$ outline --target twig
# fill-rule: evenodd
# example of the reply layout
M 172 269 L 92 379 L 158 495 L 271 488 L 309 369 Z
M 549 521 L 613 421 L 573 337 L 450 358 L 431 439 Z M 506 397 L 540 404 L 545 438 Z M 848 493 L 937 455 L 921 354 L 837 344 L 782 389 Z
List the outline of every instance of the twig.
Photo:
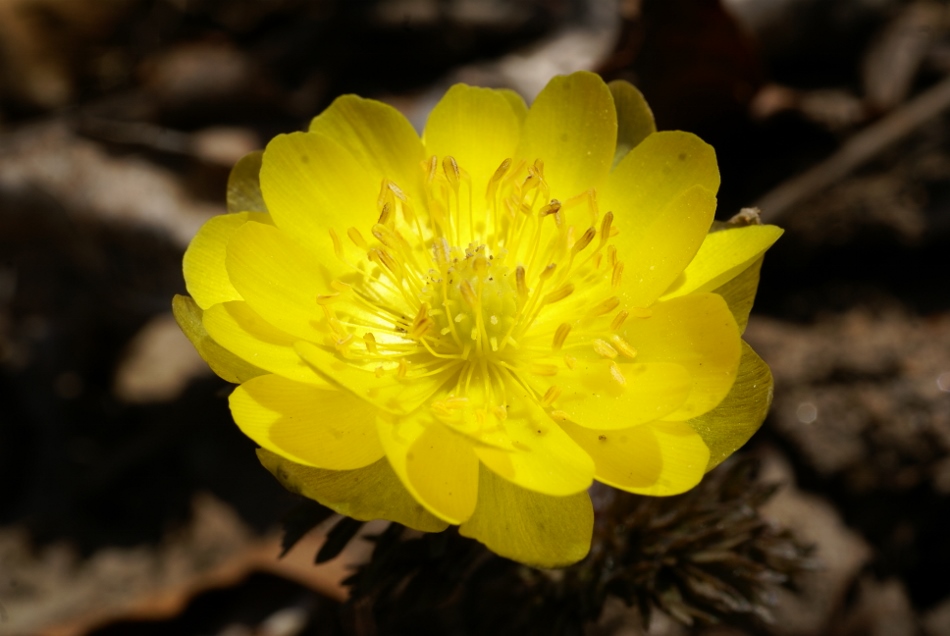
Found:
M 926 122 L 950 107 L 950 76 L 885 117 L 852 136 L 835 154 L 801 174 L 786 181 L 768 193 L 753 205 L 762 210 L 761 218 L 764 223 L 774 223 L 789 211 L 832 185 Z

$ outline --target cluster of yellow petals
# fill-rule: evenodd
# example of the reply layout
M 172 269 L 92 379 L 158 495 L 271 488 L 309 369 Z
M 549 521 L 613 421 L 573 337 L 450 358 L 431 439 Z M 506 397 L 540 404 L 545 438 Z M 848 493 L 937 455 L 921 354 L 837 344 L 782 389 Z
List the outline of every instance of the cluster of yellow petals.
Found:
M 741 338 L 758 282 L 762 254 L 782 232 L 771 226 L 712 228 L 720 176 L 712 148 L 690 133 L 655 131 L 651 113 L 634 87 L 622 82 L 607 84 L 589 72 L 553 78 L 530 109 L 511 91 L 454 86 L 432 111 L 421 139 L 399 112 L 379 102 L 342 96 L 312 122 L 309 132 L 281 135 L 235 167 L 229 187 L 229 214 L 208 221 L 186 252 L 184 267 L 189 297 L 176 297 L 175 316 L 215 372 L 239 385 L 229 400 L 237 426 L 260 446 L 260 461 L 288 487 L 356 519 L 386 518 L 429 532 L 454 524 L 501 555 L 534 565 L 557 566 L 581 560 L 589 548 L 593 515 L 587 489 L 594 479 L 629 492 L 662 496 L 685 491 L 748 439 L 762 422 L 772 396 L 769 370 Z

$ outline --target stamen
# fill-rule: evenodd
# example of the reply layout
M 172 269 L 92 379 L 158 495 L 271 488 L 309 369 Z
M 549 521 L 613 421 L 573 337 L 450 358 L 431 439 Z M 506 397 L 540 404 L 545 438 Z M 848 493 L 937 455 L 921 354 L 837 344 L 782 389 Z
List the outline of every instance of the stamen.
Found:
M 623 262 L 618 261 L 614 263 L 613 268 L 611 280 L 611 284 L 613 288 L 617 288 L 620 286 L 622 279 L 622 275 L 624 270 L 624 266 Z
M 466 279 L 461 282 L 459 286 L 460 293 L 467 304 L 473 309 L 477 309 L 478 305 L 478 298 L 470 282 Z
M 523 266 L 519 265 L 515 270 L 516 278 L 516 287 L 520 306 L 524 304 L 528 297 L 528 289 L 526 283 L 526 272 Z
M 397 376 L 398 378 L 403 379 L 406 377 L 409 368 L 409 364 L 405 358 L 401 358 L 398 363 Z
M 592 188 L 587 191 L 588 199 L 588 207 L 591 217 L 591 223 L 596 224 L 599 214 L 599 206 L 598 206 L 596 189 Z
M 362 236 L 358 229 L 354 227 L 350 227 L 347 231 L 347 234 L 351 241 L 359 248 L 363 250 L 368 250 L 369 247 L 365 240 Z
M 616 363 L 611 363 L 610 368 L 610 373 L 613 379 L 618 382 L 622 386 L 626 384 L 626 380 L 621 371 L 619 367 Z
M 572 247 L 572 255 L 575 255 L 587 247 L 592 241 L 596 233 L 595 227 L 589 227 L 581 237 L 576 241 Z
M 576 358 L 572 356 L 566 355 L 564 358 L 564 362 L 569 370 L 574 370 L 576 365 Z
M 593 339 L 592 345 L 595 352 L 604 357 L 612 359 L 617 357 L 618 353 L 617 350 L 604 340 L 600 339 Z
M 561 350 L 562 347 L 572 328 L 570 324 L 566 323 L 562 323 L 557 328 L 555 332 L 552 344 L 552 351 L 556 352 Z
M 612 212 L 608 211 L 602 221 L 600 235 L 600 242 L 601 248 L 606 243 L 610 236 L 612 221 L 613 223 L 614 216 Z
M 568 421 L 570 418 L 569 414 L 562 410 L 553 410 L 549 412 L 549 416 L 553 419 L 557 421 Z
M 340 292 L 348 292 L 352 290 L 351 286 L 337 279 L 331 281 L 330 286 Z
M 333 245 L 333 249 L 335 254 L 338 258 L 343 259 L 343 249 L 341 241 L 337 233 L 333 228 L 329 228 L 329 234 L 331 238 Z
M 597 317 L 609 313 L 615 309 L 620 303 L 619 299 L 615 296 L 613 296 L 602 301 L 593 307 L 591 309 L 588 313 L 588 317 Z
M 378 348 L 376 340 L 374 334 L 370 332 L 364 334 L 363 338 L 367 351 L 372 354 L 378 354 Z
M 450 156 L 446 156 L 443 160 L 443 169 L 447 180 L 452 188 L 457 191 L 459 188 L 460 176 L 461 178 L 459 166 L 454 157 Z
M 622 354 L 627 357 L 632 359 L 637 356 L 637 350 L 628 343 L 625 339 L 618 335 L 614 335 L 612 338 L 613 346 Z
M 623 324 L 629 315 L 627 310 L 621 310 L 613 319 L 610 325 L 610 329 L 615 331 L 619 329 Z
M 382 206 L 378 220 L 378 223 L 385 225 L 390 221 L 392 214 L 392 207 L 388 201 Z
M 340 299 L 340 293 L 332 293 L 334 294 L 318 295 L 316 298 L 316 302 L 320 305 L 328 305 L 333 303 Z
M 551 385 L 542 398 L 541 405 L 546 408 L 550 406 L 559 398 L 562 393 L 562 391 L 559 387 Z
M 552 304 L 570 296 L 574 291 L 575 287 L 572 283 L 568 283 L 560 288 L 545 295 L 542 300 L 542 305 Z

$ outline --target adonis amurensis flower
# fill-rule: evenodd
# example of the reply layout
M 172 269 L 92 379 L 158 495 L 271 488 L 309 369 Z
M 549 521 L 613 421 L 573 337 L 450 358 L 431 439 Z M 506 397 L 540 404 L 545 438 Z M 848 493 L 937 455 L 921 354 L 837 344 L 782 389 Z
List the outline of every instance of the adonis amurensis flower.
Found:
M 238 386 L 229 399 L 237 426 L 261 447 L 260 460 L 285 486 L 355 519 L 386 518 L 423 531 L 439 531 L 453 523 L 497 553 L 536 566 L 558 566 L 578 561 L 588 552 L 594 515 L 587 491 L 593 479 L 636 494 L 667 495 L 683 492 L 745 442 L 761 423 L 772 398 L 769 369 L 740 338 L 756 291 L 762 255 L 782 232 L 771 226 L 712 228 L 719 174 L 713 149 L 691 133 L 655 131 L 651 114 L 636 88 L 583 72 L 552 79 L 529 110 L 513 92 L 454 85 L 434 109 L 420 138 L 405 118 L 386 104 L 347 95 L 314 119 L 308 132 L 279 135 L 259 154 L 242 159 L 231 175 L 228 214 L 207 221 L 186 251 L 183 268 L 190 296 L 175 299 L 177 320 L 215 371 Z

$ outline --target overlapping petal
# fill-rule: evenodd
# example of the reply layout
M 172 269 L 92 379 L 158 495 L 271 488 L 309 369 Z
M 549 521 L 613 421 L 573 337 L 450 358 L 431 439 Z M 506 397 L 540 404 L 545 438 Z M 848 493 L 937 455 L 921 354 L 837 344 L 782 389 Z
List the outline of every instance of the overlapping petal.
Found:
M 299 339 L 278 329 L 255 312 L 246 302 L 234 301 L 215 305 L 204 312 L 202 323 L 208 334 L 225 349 L 259 368 L 292 380 L 312 385 L 327 387 L 328 383 L 298 356 L 293 346 Z
M 626 320 L 621 331 L 623 337 L 637 349 L 637 359 L 646 363 L 670 363 L 680 365 L 688 372 L 690 380 L 689 395 L 678 409 L 660 417 L 669 420 L 683 420 L 698 416 L 716 407 L 730 391 L 737 374 L 741 353 L 741 342 L 737 324 L 723 298 L 715 293 L 690 295 L 655 304 L 650 318 Z
M 654 422 L 620 430 L 593 430 L 566 421 L 563 426 L 568 434 L 593 458 L 596 466 L 595 478 L 600 482 L 637 494 L 660 496 L 679 494 L 694 487 L 705 473 L 710 453 L 701 436 L 685 422 Z
M 176 295 L 173 299 L 173 314 L 180 328 L 212 370 L 220 377 L 229 382 L 237 384 L 266 373 L 266 371 L 242 359 L 215 341 L 207 332 L 203 324 L 203 311 L 191 297 Z
M 564 496 L 580 492 L 589 487 L 593 479 L 594 467 L 592 460 L 534 401 L 524 396 L 510 405 L 503 427 L 514 448 L 509 450 L 488 446 L 476 446 L 475 452 L 479 459 L 496 474 L 522 488 L 547 495 Z
M 652 111 L 640 91 L 630 83 L 623 80 L 615 80 L 607 84 L 612 94 L 617 114 L 618 125 L 617 134 L 617 143 L 613 165 L 616 166 L 627 154 L 633 148 L 656 131 L 655 123 Z
M 477 539 L 497 554 L 537 567 L 549 568 L 566 566 L 583 559 L 589 551 L 594 519 L 593 509 L 589 495 L 583 492 L 565 497 L 552 497 L 521 488 L 483 467 L 480 473 L 478 502 L 474 514 L 458 528 L 461 535 Z
M 429 414 L 423 411 L 406 416 L 381 416 L 378 420 L 378 433 L 390 464 L 406 488 L 436 517 L 457 525 L 469 518 L 475 509 L 478 492 L 478 461 L 468 440 L 434 420 Z
M 717 289 L 746 269 L 754 262 L 781 236 L 783 230 L 773 225 L 752 225 L 712 232 L 707 235 L 695 257 L 684 270 L 682 274 L 666 292 L 662 298 L 668 298 Z
M 349 470 L 366 466 L 383 457 L 383 450 L 376 433 L 376 409 L 348 392 L 299 383 L 269 373 L 245 382 L 235 389 L 230 398 L 232 416 L 241 430 L 262 447 L 299 464 L 333 470 Z
M 227 244 L 236 231 L 250 221 L 266 224 L 270 222 L 266 214 L 238 213 L 213 217 L 202 226 L 186 250 L 183 261 L 183 270 L 187 291 L 203 310 L 217 303 L 243 299 L 232 284 L 225 266 Z
M 429 513 L 403 486 L 385 458 L 365 467 L 352 470 L 329 470 L 300 465 L 265 449 L 257 449 L 258 457 L 264 467 L 271 472 L 286 489 L 314 500 L 341 514 L 363 521 L 378 519 L 391 520 L 417 530 L 427 532 L 438 532 L 447 528 L 448 524 Z
M 586 72 L 579 72 L 553 78 L 536 98 L 525 119 L 522 140 L 516 156 L 530 163 L 540 158 L 544 163 L 544 177 L 551 187 L 551 197 L 565 201 L 603 183 L 610 169 L 615 152 L 617 129 L 616 109 L 609 89 L 599 76 Z
M 687 422 L 701 436 L 711 451 L 707 471 L 712 469 L 747 442 L 764 421 L 772 401 L 773 391 L 773 380 L 769 368 L 746 342 L 742 342 L 742 356 L 736 380 L 727 396 L 712 410 Z

